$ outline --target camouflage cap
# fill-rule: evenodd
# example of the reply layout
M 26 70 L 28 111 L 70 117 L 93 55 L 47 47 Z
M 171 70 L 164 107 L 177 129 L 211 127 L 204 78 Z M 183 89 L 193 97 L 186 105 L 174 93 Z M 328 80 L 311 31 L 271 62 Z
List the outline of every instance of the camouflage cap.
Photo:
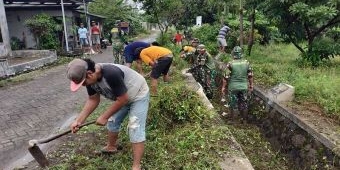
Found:
M 238 46 L 235 46 L 232 51 L 231 55 L 235 58 L 240 59 L 238 58 L 242 58 L 243 54 L 242 53 L 242 48 Z
M 205 45 L 203 44 L 201 44 L 197 46 L 197 50 L 205 50 Z

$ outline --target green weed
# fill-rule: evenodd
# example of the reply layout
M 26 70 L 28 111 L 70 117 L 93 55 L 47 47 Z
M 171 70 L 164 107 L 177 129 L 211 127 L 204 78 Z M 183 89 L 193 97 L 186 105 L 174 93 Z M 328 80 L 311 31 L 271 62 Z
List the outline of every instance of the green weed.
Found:
M 280 83 L 287 83 L 295 87 L 295 93 L 296 101 L 304 103 L 303 102 L 315 103 L 321 106 L 330 116 L 334 116 L 340 119 L 340 109 L 339 105 L 340 99 L 340 77 L 338 76 L 340 73 L 340 67 L 338 67 L 340 62 L 339 57 L 329 61 L 325 61 L 322 65 L 317 68 L 310 67 L 309 65 L 302 65 L 299 60 L 300 59 L 299 52 L 293 45 L 281 44 L 271 44 L 267 46 L 255 46 L 252 55 L 247 57 L 253 67 L 255 79 L 254 80 L 256 84 L 266 88 L 270 88 Z
M 142 164 L 144 169 L 220 169 L 218 162 L 221 161 L 221 156 L 228 151 L 228 146 L 231 142 L 229 128 L 218 121 L 217 113 L 207 110 L 200 101 L 196 93 L 187 89 L 184 84 L 183 78 L 179 72 L 179 69 L 174 69 L 172 73 L 172 82 L 169 84 L 159 82 L 159 96 L 155 98 L 151 98 L 147 121 L 147 140 Z M 106 132 L 105 128 L 92 125 L 80 130 L 76 139 L 66 142 L 65 146 L 66 152 L 59 148 L 59 152 L 67 154 L 63 157 L 55 153 L 50 156 L 56 160 L 51 169 L 130 169 L 132 160 L 131 146 L 126 132 L 127 122 L 125 121 L 122 126 L 119 141 L 119 145 L 123 146 L 123 150 L 113 156 L 94 156 L 92 152 L 99 149 L 105 145 L 106 139 Z M 105 100 L 88 119 L 96 119 L 112 102 Z

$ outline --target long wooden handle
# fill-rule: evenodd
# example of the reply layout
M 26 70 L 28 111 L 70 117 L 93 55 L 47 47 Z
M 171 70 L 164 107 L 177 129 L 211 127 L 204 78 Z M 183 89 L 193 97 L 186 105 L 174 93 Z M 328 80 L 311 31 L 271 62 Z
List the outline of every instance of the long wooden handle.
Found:
M 58 138 L 67 134 L 73 131 L 69 130 L 66 130 L 68 131 L 65 131 L 56 135 L 46 138 L 38 140 L 37 143 L 38 144 L 47 143 Z M 94 120 L 94 121 L 87 122 L 83 124 L 78 127 L 79 129 L 85 126 L 87 126 L 91 124 L 93 124 L 97 121 Z

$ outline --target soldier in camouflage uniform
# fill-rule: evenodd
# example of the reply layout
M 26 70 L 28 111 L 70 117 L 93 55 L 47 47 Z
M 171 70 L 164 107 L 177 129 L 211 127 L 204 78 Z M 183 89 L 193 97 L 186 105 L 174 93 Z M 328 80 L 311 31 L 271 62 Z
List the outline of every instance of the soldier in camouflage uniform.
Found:
M 184 46 L 183 47 L 180 52 L 180 57 L 187 61 L 190 65 L 193 65 L 195 58 L 195 57 L 197 54 L 196 49 L 199 43 L 199 39 L 198 38 L 194 38 L 191 42 L 191 47 L 190 45 Z
M 202 85 L 204 91 L 207 97 L 210 99 L 213 97 L 213 90 L 211 84 L 211 74 L 214 70 L 215 69 L 215 65 L 213 60 L 209 53 L 206 50 L 204 45 L 202 44 L 200 44 L 197 48 L 197 55 L 193 65 L 189 71 L 193 74 L 193 76 L 196 80 L 198 82 Z
M 225 88 L 226 86 L 228 91 L 229 107 L 231 116 L 234 117 L 237 112 L 241 113 L 243 117 L 246 117 L 248 112 L 248 92 L 252 92 L 253 88 L 253 72 L 248 61 L 242 59 L 242 49 L 237 45 L 232 51 L 233 60 L 227 64 L 227 70 L 225 70 L 225 75 L 223 79 L 222 91 L 223 97 L 225 93 Z

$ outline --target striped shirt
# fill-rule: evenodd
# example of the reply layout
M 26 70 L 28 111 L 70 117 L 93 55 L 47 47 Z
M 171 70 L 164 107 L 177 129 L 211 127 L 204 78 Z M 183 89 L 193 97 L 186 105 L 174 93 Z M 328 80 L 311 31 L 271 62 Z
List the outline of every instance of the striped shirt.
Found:
M 223 26 L 219 31 L 217 38 L 225 38 L 230 29 L 228 26 Z

